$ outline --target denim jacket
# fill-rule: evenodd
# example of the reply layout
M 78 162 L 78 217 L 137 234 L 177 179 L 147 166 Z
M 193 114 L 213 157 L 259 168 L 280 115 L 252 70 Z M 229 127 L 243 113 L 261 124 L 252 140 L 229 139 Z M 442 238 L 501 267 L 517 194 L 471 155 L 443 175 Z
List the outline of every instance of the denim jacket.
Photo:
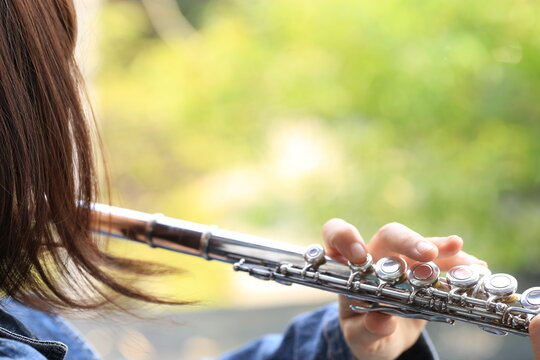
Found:
M 48 315 L 21 305 L 13 301 L 5 300 L 0 303 L 1 308 L 0 313 L 0 360 L 8 359 L 25 360 L 99 360 L 99 356 L 87 345 L 79 334 L 65 321 L 57 316 Z M 221 356 L 218 360 L 313 360 L 334 359 L 355 360 L 346 344 L 339 326 L 336 304 L 332 304 L 312 312 L 301 315 L 293 320 L 283 335 L 268 335 L 239 350 Z M 414 345 L 399 357 L 399 360 L 438 359 L 430 340 L 425 332 Z

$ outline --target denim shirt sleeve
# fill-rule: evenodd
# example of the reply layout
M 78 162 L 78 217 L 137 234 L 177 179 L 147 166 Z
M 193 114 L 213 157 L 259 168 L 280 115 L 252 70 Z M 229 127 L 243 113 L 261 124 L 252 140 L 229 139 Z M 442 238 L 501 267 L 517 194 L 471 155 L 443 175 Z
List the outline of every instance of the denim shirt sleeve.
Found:
M 310 313 L 301 315 L 293 320 L 283 335 L 268 335 L 254 342 L 239 350 L 224 355 L 218 360 L 241 360 L 245 359 L 256 360 L 349 360 L 355 359 L 346 343 L 339 325 L 337 304 L 334 303 Z M 421 360 L 439 359 L 429 338 L 424 331 L 415 344 L 397 359 L 402 360 Z

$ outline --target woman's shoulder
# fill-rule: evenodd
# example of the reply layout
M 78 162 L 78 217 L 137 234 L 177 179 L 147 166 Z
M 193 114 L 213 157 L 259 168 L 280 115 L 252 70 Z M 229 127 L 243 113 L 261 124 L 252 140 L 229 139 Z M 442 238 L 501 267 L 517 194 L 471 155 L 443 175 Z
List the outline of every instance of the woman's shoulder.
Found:
M 40 359 L 54 360 L 58 359 L 71 360 L 99 360 L 98 356 L 88 345 L 77 331 L 68 323 L 58 316 L 47 314 L 27 307 L 10 299 L 0 301 L 0 360 L 4 358 L 4 348 L 9 356 L 5 359 Z M 12 352 L 15 347 L 22 355 L 26 350 L 32 356 L 26 357 Z M 35 356 L 35 351 L 37 351 L 42 357 Z

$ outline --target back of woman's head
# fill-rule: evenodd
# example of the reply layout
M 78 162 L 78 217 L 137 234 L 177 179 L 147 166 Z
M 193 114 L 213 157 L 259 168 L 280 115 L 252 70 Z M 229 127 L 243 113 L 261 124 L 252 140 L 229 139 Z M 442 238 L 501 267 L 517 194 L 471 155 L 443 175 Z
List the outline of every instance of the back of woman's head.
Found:
M 141 300 L 161 302 L 120 282 L 107 272 L 107 268 L 145 274 L 154 272 L 156 267 L 104 255 L 89 231 L 90 212 L 88 206 L 95 198 L 97 189 L 89 127 L 80 99 L 80 77 L 74 58 L 76 21 L 72 0 L 0 0 L 0 291 L 28 305 L 47 311 L 71 308 L 93 308 L 112 301 L 116 298 L 110 293 L 118 293 Z

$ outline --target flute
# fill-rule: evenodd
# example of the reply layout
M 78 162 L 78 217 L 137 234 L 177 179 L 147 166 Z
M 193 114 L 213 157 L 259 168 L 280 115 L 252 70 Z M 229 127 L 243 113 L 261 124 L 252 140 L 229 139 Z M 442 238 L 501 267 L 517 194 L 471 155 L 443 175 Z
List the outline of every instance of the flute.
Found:
M 512 276 L 504 273 L 492 274 L 487 268 L 477 265 L 463 265 L 452 267 L 443 278 L 434 262 L 417 263 L 408 268 L 407 264 L 401 257 L 385 257 L 374 263 L 369 253 L 364 264 L 342 264 L 327 257 L 321 245 L 311 245 L 306 248 L 262 238 L 224 230 L 219 228 L 176 219 L 157 214 L 151 214 L 100 204 L 92 204 L 92 230 L 103 235 L 145 243 L 151 246 L 232 264 L 235 271 L 243 271 L 259 279 L 273 281 L 286 285 L 298 284 L 347 296 L 352 299 L 362 301 L 361 305 L 352 305 L 351 310 L 364 313 L 374 311 L 398 316 L 454 324 L 457 320 L 477 325 L 482 329 L 496 335 L 514 334 L 528 336 L 529 321 L 540 312 L 540 287 L 532 287 L 521 294 L 517 293 L 517 280 Z

